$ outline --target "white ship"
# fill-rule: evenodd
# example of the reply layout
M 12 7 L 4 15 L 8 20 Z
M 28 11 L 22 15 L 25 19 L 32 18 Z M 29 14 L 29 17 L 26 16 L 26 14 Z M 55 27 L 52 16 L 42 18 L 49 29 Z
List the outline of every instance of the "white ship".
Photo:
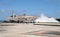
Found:
M 55 26 L 60 25 L 59 21 L 58 21 L 54 18 L 51 17 L 51 18 L 48 17 L 43 14 L 42 13 L 40 17 L 36 19 L 34 24 L 37 25 L 57 25 Z

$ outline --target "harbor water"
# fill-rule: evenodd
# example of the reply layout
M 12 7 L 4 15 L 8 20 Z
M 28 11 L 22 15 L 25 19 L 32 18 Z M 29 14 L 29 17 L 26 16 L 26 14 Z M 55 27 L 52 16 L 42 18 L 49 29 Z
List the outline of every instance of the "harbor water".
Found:
M 60 37 L 60 27 L 58 26 L 51 26 L 39 25 L 27 24 L 22 24 L 18 23 L 20 24 L 16 23 L 18 24 L 14 24 L 14 27 L 12 23 L 11 27 L 9 24 L 9 26 L 5 25 L 7 26 L 3 25 L 5 26 L 0 26 L 0 37 Z

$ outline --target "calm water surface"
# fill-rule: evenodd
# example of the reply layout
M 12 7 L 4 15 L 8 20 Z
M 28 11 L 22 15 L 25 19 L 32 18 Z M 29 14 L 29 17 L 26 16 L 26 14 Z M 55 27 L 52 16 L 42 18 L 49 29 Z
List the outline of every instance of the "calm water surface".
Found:
M 44 35 L 40 35 L 40 34 L 34 34 L 35 33 L 29 32 L 27 33 L 27 35 L 35 35 L 35 36 L 60 37 L 60 31 L 49 31 L 49 32 L 45 32 L 41 34 L 44 34 Z M 11 32 L 10 29 L 13 29 L 13 26 L 0 26 L 0 36 L 4 37 L 4 36 L 1 36 L 7 33 L 9 34 Z M 51 33 L 53 36 L 50 36 Z M 55 35 L 59 35 L 59 36 L 55 36 Z M 48 35 L 45 35 L 45 34 L 48 34 Z M 15 30 L 15 28 L 14 29 Z M 40 31 L 41 31 L 41 30 Z M 49 35 L 49 36 L 48 36 Z

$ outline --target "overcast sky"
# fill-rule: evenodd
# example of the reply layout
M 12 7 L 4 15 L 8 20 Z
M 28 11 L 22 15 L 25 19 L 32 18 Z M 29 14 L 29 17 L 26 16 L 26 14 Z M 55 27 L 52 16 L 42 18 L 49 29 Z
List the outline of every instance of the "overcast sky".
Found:
M 12 14 L 12 10 L 14 10 L 14 13 L 17 15 L 21 15 L 25 13 L 25 14 L 30 15 L 40 16 L 41 13 L 43 13 L 47 16 L 49 17 L 60 18 L 60 0 L 0 0 L 0 21 L 2 18 L 2 20 L 7 18 L 8 17 Z

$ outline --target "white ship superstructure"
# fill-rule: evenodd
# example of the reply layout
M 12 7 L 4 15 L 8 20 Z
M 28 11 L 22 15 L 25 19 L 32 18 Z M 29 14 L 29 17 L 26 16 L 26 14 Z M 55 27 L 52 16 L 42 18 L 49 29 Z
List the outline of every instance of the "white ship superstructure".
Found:
M 51 17 L 51 18 L 48 17 L 43 14 L 42 13 L 40 17 L 36 19 L 34 24 L 38 25 L 36 24 L 43 25 L 60 25 L 59 21 L 58 21 L 54 18 Z
M 54 18 L 51 17 L 51 18 L 48 17 L 43 14 L 41 14 L 41 16 L 34 21 L 37 22 L 54 22 L 59 23 L 59 21 L 58 21 Z

